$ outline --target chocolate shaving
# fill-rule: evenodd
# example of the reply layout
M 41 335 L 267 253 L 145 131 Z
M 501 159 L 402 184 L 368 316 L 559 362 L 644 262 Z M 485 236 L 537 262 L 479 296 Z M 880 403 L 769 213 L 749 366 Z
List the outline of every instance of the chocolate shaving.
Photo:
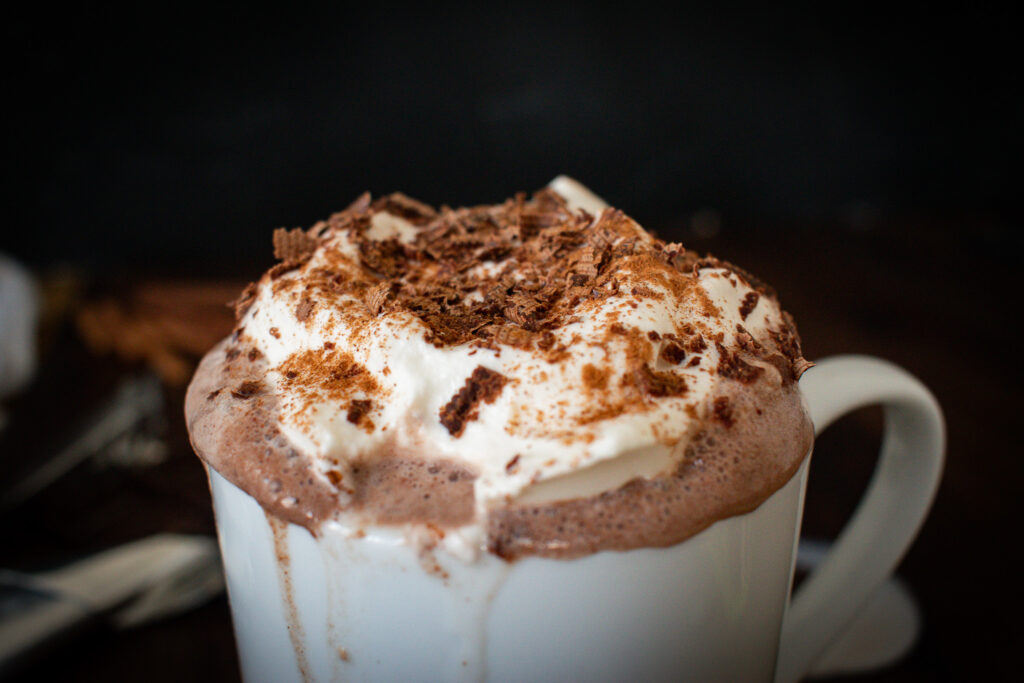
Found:
M 756 291 L 748 293 L 744 298 L 739 309 L 740 316 L 744 321 L 748 316 L 757 306 L 760 296 Z
M 536 330 L 539 322 L 544 316 L 544 304 L 535 296 L 524 293 L 512 297 L 509 305 L 503 310 L 507 319 L 520 326 L 532 331 Z
M 630 293 L 637 297 L 648 298 L 658 298 L 658 293 L 651 288 L 645 285 L 636 285 L 631 288 Z
M 231 395 L 236 399 L 245 400 L 262 393 L 262 386 L 259 382 L 253 381 L 245 381 L 234 390 L 231 391 Z
M 783 310 L 783 320 L 784 328 L 773 332 L 772 337 L 782 353 L 788 357 L 794 360 L 802 357 L 801 345 L 799 336 L 796 329 L 795 323 L 791 315 L 787 312 Z
M 493 338 L 497 343 L 515 347 L 524 348 L 529 347 L 534 337 L 533 333 L 516 325 L 508 324 L 497 328 Z
M 364 213 L 370 208 L 371 202 L 371 195 L 368 191 L 363 193 L 358 197 L 342 212 L 336 215 L 340 218 L 344 217 L 348 214 L 360 214 Z
M 663 347 L 659 355 L 661 359 L 668 363 L 675 364 L 681 363 L 686 357 L 686 351 L 677 342 L 673 341 Z
M 313 301 L 307 297 L 301 300 L 296 310 L 296 319 L 300 322 L 304 322 L 308 320 L 313 310 L 315 305 Z
M 355 399 L 350 402 L 346 417 L 349 423 L 358 425 L 372 409 L 372 401 L 363 399 Z
M 762 367 L 749 364 L 735 353 L 728 350 L 720 342 L 716 344 L 720 356 L 717 368 L 718 374 L 729 379 L 733 379 L 745 384 L 751 383 L 757 379 L 763 371 Z
M 275 280 L 287 273 L 295 270 L 302 264 L 289 262 L 280 262 L 269 269 L 265 276 L 271 280 Z
M 664 251 L 666 262 L 679 272 L 685 273 L 692 272 L 694 265 L 699 258 L 695 253 L 687 251 L 681 243 L 669 243 L 664 246 Z
M 437 216 L 437 212 L 433 208 L 402 193 L 396 192 L 373 201 L 372 208 L 376 211 L 384 211 L 402 218 L 415 225 L 425 225 Z M 370 195 L 366 193 L 367 201 Z
M 311 257 L 318 245 L 318 240 L 299 227 L 291 230 L 283 228 L 277 228 L 273 234 L 274 256 L 285 264 L 296 265 L 303 263 Z
M 554 346 L 556 339 L 553 333 L 546 331 L 542 332 L 540 338 L 537 342 L 537 347 L 543 351 L 549 351 Z
M 359 248 L 362 265 L 386 277 L 396 277 L 402 273 L 404 269 L 405 256 L 402 244 L 395 238 L 384 240 L 378 240 L 366 239 L 359 242 Z
M 742 349 L 755 355 L 763 355 L 763 347 L 741 324 L 737 324 L 736 344 Z
M 249 283 L 238 298 L 233 302 L 228 305 L 234 309 L 236 321 L 240 321 L 249 309 L 256 297 L 258 289 L 256 283 Z
M 440 411 L 440 420 L 451 435 L 457 438 L 463 433 L 466 423 L 475 420 L 478 416 L 478 408 L 481 403 L 492 403 L 501 392 L 508 379 L 501 374 L 479 365 L 466 381 L 464 385 Z
M 684 377 L 668 372 L 655 371 L 645 364 L 633 372 L 633 378 L 637 386 L 648 395 L 658 397 L 681 396 L 686 394 L 688 389 Z
M 707 349 L 707 344 L 702 335 L 698 333 L 688 339 L 685 345 L 685 350 L 691 353 L 699 353 Z
M 377 316 L 381 312 L 391 293 L 392 284 L 386 280 L 381 282 L 369 289 L 364 297 L 364 302 L 372 315 Z

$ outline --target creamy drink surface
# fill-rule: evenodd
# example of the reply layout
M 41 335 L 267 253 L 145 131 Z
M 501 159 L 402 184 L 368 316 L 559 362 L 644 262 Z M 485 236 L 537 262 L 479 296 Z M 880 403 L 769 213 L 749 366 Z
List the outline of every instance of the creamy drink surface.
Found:
M 573 557 L 601 550 L 664 546 L 680 542 L 719 519 L 752 510 L 788 481 L 811 446 L 812 430 L 795 380 L 810 365 L 802 358 L 796 328 L 768 287 L 738 267 L 655 239 L 630 218 L 563 176 L 544 189 L 491 206 L 434 209 L 400 194 L 356 200 L 349 208 L 306 230 L 278 230 L 273 237 L 279 263 L 241 295 L 235 332 L 207 354 L 188 389 L 186 415 L 193 446 L 207 463 L 278 517 L 320 534 L 326 523 L 354 535 L 375 524 L 402 527 L 412 542 L 434 544 L 468 560 L 484 551 L 509 559 L 525 555 Z

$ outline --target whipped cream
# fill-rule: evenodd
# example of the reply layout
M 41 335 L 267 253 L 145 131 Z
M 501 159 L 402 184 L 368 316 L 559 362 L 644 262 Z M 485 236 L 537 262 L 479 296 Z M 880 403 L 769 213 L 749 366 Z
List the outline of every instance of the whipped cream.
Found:
M 778 333 L 789 325 L 776 300 L 733 269 L 710 263 L 688 270 L 660 269 L 653 278 L 642 259 L 625 260 L 615 274 L 616 292 L 582 302 L 561 324 L 546 331 L 543 347 L 502 342 L 439 344 L 428 325 L 411 311 L 397 308 L 374 313 L 357 293 L 338 291 L 325 301 L 324 278 L 375 280 L 361 262 L 352 231 L 322 229 L 318 246 L 301 266 L 260 280 L 253 301 L 239 323 L 245 345 L 257 349 L 270 368 L 266 381 L 278 400 L 280 427 L 287 439 L 316 463 L 317 475 L 326 478 L 383 450 L 398 448 L 420 456 L 461 462 L 476 473 L 474 492 L 478 513 L 514 501 L 562 500 L 612 490 L 634 477 L 652 477 L 677 464 L 690 437 L 711 417 L 716 386 L 722 381 L 722 353 L 752 343 L 774 348 Z M 460 432 L 454 432 L 440 417 L 480 367 L 505 378 L 495 396 L 474 405 Z M 563 176 L 549 184 L 581 222 L 595 225 L 610 208 L 581 184 Z M 375 211 L 363 237 L 399 245 L 413 243 L 421 228 L 393 211 Z M 776 364 L 755 357 L 747 362 L 760 368 L 760 380 L 780 384 L 787 380 Z M 474 269 L 484 276 L 504 269 L 515 279 L 515 265 L 499 259 L 481 261 Z M 623 215 L 620 225 L 644 246 L 655 242 L 642 227 Z M 636 374 L 668 380 L 669 386 L 638 392 Z M 485 301 L 489 293 L 475 290 L 466 298 Z

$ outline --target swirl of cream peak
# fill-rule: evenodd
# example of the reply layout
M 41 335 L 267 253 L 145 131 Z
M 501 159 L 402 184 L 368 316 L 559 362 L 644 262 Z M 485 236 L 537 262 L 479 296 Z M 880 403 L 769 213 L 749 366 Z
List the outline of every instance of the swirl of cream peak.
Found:
M 766 429 L 804 435 L 809 431 L 795 382 L 804 365 L 794 326 L 769 289 L 741 269 L 662 242 L 573 179 L 561 175 L 531 198 L 521 194 L 499 205 L 438 211 L 398 194 L 371 201 L 366 197 L 309 230 L 282 234 L 297 245 L 249 291 L 238 326 L 224 354 L 259 369 L 245 389 L 237 379 L 220 394 L 216 380 L 199 384 L 219 401 L 246 402 L 248 393 L 271 396 L 278 432 L 318 479 L 336 490 L 335 518 L 359 511 L 368 471 L 396 458 L 453 467 L 452 479 L 472 483 L 472 514 L 454 519 L 450 525 L 483 530 L 497 511 L 587 498 L 618 490 L 633 481 L 675 476 L 695 461 L 713 431 L 721 442 L 758 443 Z M 776 402 L 791 406 L 789 425 L 766 426 L 762 418 Z M 793 472 L 810 442 L 802 439 L 779 471 Z M 193 432 L 196 449 L 216 467 L 213 458 Z M 736 478 L 723 469 L 717 477 Z

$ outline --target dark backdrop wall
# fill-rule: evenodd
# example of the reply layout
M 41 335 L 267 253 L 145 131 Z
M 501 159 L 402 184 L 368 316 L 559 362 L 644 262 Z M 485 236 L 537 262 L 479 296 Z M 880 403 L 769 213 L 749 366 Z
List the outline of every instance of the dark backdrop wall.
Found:
M 434 203 L 464 204 L 497 201 L 516 190 L 538 188 L 560 171 L 576 176 L 644 222 L 669 233 L 701 209 L 744 218 L 745 229 L 930 212 L 983 214 L 994 224 L 986 239 L 1017 244 L 1015 162 L 1020 156 L 1022 111 L 1009 14 L 969 7 L 906 13 L 865 8 L 773 8 L 755 14 L 645 8 L 625 2 L 603 9 L 544 5 L 394 8 L 367 3 L 361 9 L 185 11 L 171 4 L 128 15 L 110 10 L 22 11 L 2 26 L 8 94 L 6 141 L 6 224 L 1 248 L 35 265 L 69 260 L 89 264 L 205 268 L 225 262 L 267 264 L 269 230 L 280 225 L 309 225 L 367 189 L 379 194 L 399 189 Z

